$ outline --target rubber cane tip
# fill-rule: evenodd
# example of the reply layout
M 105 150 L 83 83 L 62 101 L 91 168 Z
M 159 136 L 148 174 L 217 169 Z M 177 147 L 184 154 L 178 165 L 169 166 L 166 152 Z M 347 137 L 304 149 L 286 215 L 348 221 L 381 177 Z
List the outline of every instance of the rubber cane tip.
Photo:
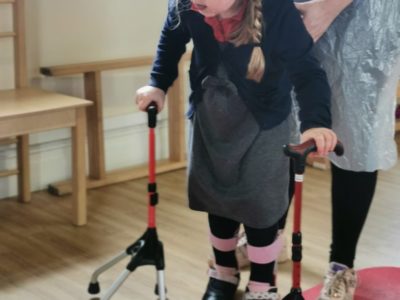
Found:
M 98 282 L 94 283 L 90 283 L 88 289 L 88 293 L 91 294 L 98 294 L 100 291 L 100 287 Z

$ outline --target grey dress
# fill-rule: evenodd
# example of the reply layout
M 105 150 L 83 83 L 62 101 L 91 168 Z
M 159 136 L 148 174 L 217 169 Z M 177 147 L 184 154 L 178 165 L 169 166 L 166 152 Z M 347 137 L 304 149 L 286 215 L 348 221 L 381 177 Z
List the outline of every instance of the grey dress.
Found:
M 274 128 L 262 131 L 253 116 L 248 110 L 240 97 L 234 84 L 227 79 L 224 69 L 220 68 L 217 76 L 209 76 L 204 79 L 202 84 L 205 91 L 203 98 L 197 106 L 192 122 L 189 143 L 188 187 L 189 203 L 190 208 L 235 220 L 251 227 L 258 228 L 267 228 L 274 224 L 282 217 L 288 206 L 288 181 L 289 161 L 283 154 L 282 145 L 289 142 L 289 125 L 287 120 Z

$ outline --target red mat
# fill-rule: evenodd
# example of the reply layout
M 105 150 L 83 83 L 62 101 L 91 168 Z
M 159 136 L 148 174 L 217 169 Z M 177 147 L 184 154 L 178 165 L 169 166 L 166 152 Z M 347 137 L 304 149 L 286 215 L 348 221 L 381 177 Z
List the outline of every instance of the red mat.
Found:
M 354 300 L 400 300 L 400 268 L 390 267 L 377 267 L 375 268 L 370 268 L 357 271 L 358 277 L 358 284 Z M 322 285 L 319 285 L 304 292 L 303 295 L 306 300 L 316 300 L 319 294 Z

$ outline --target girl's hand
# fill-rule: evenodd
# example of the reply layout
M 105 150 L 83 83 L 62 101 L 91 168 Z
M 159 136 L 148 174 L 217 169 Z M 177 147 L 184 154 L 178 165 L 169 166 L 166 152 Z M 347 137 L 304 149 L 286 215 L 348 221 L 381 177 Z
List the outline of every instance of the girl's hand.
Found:
M 295 3 L 295 5 L 300 12 L 303 18 L 304 23 L 307 30 L 315 42 L 324 34 L 331 24 L 340 13 L 345 8 L 353 1 L 351 0 L 312 0 L 307 2 L 301 3 Z
M 302 143 L 313 138 L 315 142 L 317 147 L 317 155 L 320 156 L 326 156 L 329 152 L 333 151 L 337 143 L 337 137 L 335 133 L 330 129 L 320 127 L 322 128 L 312 128 L 305 131 L 301 136 L 301 143 Z M 311 156 L 313 156 L 312 153 Z
M 165 98 L 165 92 L 162 90 L 156 87 L 150 86 L 146 86 L 139 88 L 136 92 L 136 103 L 138 107 L 138 109 L 145 112 L 150 103 L 154 101 L 156 103 L 158 112 L 161 112 L 164 106 Z

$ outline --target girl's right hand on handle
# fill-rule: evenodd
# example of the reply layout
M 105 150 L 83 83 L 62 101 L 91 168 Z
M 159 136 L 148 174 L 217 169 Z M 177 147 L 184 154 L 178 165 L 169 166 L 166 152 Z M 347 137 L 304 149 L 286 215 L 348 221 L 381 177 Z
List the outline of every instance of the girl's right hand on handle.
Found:
M 146 111 L 150 103 L 154 101 L 156 103 L 158 112 L 161 112 L 164 106 L 165 98 L 165 92 L 162 90 L 156 87 L 150 86 L 146 86 L 139 88 L 136 92 L 136 103 L 138 107 L 138 109 L 142 111 Z
M 335 133 L 331 129 L 319 127 L 320 128 L 311 128 L 305 131 L 301 136 L 301 141 L 302 143 L 308 140 L 312 139 L 315 141 L 317 148 L 317 152 L 309 154 L 312 157 L 318 156 L 327 157 L 328 153 L 334 151 L 335 147 L 337 143 L 337 137 Z

